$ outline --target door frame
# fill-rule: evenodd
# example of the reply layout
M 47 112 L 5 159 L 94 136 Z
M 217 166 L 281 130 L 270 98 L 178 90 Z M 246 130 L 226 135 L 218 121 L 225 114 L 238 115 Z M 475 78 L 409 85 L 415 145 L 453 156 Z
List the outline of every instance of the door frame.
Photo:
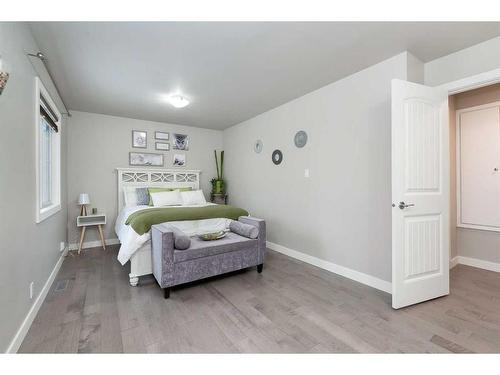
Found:
M 500 68 L 493 70 L 446 83 L 432 87 L 440 89 L 447 91 L 449 96 L 463 92 L 472 90 L 483 87 L 492 85 L 500 82 Z
M 495 84 L 500 83 L 500 68 L 492 70 L 449 82 L 434 86 L 433 87 L 441 89 L 447 91 L 449 96 L 460 93 L 488 86 Z M 456 264 L 456 260 L 452 259 L 450 253 L 450 270 Z M 448 138 L 448 142 L 450 141 Z

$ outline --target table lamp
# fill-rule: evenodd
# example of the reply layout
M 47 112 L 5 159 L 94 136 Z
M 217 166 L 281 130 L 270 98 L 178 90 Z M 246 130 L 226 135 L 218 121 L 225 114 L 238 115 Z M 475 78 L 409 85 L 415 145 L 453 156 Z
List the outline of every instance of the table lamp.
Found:
M 78 204 L 82 206 L 81 207 L 80 216 L 87 216 L 86 204 L 87 205 L 91 204 L 90 203 L 89 194 L 87 193 L 82 193 L 79 195 Z

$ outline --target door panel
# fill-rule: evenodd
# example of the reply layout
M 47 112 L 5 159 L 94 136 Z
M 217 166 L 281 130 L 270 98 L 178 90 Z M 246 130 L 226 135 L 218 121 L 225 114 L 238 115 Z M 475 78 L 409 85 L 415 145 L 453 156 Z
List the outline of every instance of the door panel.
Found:
M 440 258 L 441 238 L 441 215 L 428 215 L 426 216 L 409 216 L 405 217 L 405 227 L 406 239 L 404 245 L 404 250 L 405 280 L 409 280 L 415 278 L 423 276 L 430 276 L 440 272 L 442 267 Z
M 472 110 L 461 113 L 459 117 L 460 155 L 460 181 L 459 186 L 461 194 L 461 202 L 459 202 L 459 224 L 491 228 L 492 229 L 500 228 L 500 180 L 495 168 L 499 168 L 500 142 L 500 117 L 499 106 Z
M 392 215 L 393 257 L 393 274 L 392 283 L 394 308 L 399 308 L 449 294 L 449 133 L 447 93 L 437 89 L 399 80 L 393 80 L 392 85 L 392 187 L 393 209 Z
M 409 98 L 404 101 L 407 151 L 407 166 L 405 170 L 407 184 L 406 191 L 415 193 L 433 191 L 439 191 L 440 187 L 440 132 L 438 110 L 433 103 L 426 102 L 416 98 Z

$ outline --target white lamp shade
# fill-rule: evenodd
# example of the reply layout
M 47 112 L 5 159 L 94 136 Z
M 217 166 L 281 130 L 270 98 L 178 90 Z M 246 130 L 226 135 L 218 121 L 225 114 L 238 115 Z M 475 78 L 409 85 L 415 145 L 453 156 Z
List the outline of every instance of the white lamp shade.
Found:
M 79 196 L 78 203 L 80 205 L 86 205 L 90 204 L 89 194 L 85 193 L 81 193 Z

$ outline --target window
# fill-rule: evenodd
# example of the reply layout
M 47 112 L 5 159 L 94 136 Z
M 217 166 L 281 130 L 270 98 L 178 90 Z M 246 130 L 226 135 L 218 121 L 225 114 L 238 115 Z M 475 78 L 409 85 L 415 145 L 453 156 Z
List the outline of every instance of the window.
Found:
M 40 80 L 36 77 L 36 104 L 35 108 L 36 128 L 36 179 L 37 197 L 36 222 L 38 223 L 53 215 L 61 209 L 60 166 L 60 136 L 61 116 L 50 96 Z

